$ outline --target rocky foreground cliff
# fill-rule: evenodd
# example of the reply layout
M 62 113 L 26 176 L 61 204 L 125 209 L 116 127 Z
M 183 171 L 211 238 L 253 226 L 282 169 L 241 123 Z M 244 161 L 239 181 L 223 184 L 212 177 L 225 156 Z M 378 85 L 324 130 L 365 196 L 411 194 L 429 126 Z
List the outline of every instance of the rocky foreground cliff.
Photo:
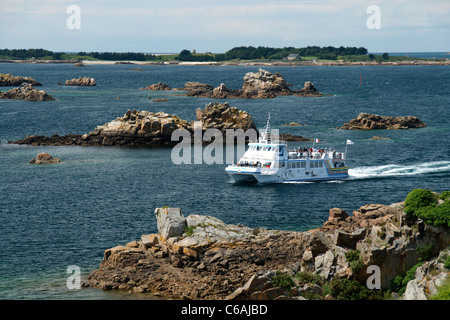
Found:
M 365 205 L 350 215 L 338 208 L 330 209 L 329 219 L 320 228 L 304 232 L 293 232 L 226 224 L 215 217 L 192 214 L 185 217 L 179 208 L 157 208 L 154 213 L 159 233 L 142 235 L 140 241 L 134 241 L 106 250 L 99 268 L 90 274 L 84 285 L 105 290 L 121 290 L 144 293 L 169 299 L 382 299 L 389 293 L 393 299 L 425 299 L 437 292 L 437 288 L 448 279 L 450 264 L 444 260 L 450 260 L 450 225 L 433 226 L 420 220 L 412 220 L 404 211 L 404 202 L 388 205 Z M 410 278 L 406 277 L 414 266 L 418 271 Z M 373 270 L 378 271 L 374 283 L 370 282 Z M 400 290 L 397 286 L 393 294 L 394 284 L 406 282 Z M 369 282 L 376 287 L 369 290 Z M 445 201 L 439 200 L 437 205 L 442 205 Z

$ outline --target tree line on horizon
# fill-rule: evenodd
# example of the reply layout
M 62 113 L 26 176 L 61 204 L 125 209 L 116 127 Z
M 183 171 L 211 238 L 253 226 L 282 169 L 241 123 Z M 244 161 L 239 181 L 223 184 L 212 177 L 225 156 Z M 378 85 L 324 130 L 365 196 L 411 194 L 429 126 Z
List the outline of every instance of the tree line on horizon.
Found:
M 47 58 L 57 60 L 64 60 L 64 56 L 67 53 L 61 52 L 54 52 L 49 50 L 41 49 L 0 49 L 0 56 L 11 57 L 11 59 L 32 59 Z M 132 52 L 79 52 L 73 55 L 80 57 L 91 57 L 96 59 L 105 60 L 131 60 L 138 61 L 153 60 L 157 60 L 157 56 L 152 54 L 148 54 Z
M 331 46 L 324 47 L 314 46 L 310 46 L 302 48 L 286 47 L 282 48 L 243 46 L 240 47 L 235 47 L 227 51 L 223 54 L 207 54 L 197 55 L 193 54 L 188 50 L 182 50 L 176 59 L 180 61 L 210 61 L 241 60 L 255 60 L 259 59 L 280 60 L 286 57 L 290 54 L 297 54 L 300 56 L 313 56 L 322 59 L 336 60 L 339 56 L 362 55 L 366 55 L 369 51 L 363 47 L 344 47 L 342 46 L 338 48 Z
M 224 53 L 216 54 L 194 54 L 190 51 L 185 49 L 175 56 L 175 60 L 182 61 L 215 61 L 238 60 L 256 60 L 261 59 L 276 60 L 280 60 L 286 57 L 290 54 L 298 54 L 301 58 L 306 56 L 334 60 L 341 56 L 347 56 L 366 55 L 369 51 L 363 47 L 338 47 L 329 46 L 325 47 L 313 46 L 309 46 L 301 48 L 287 47 L 282 48 L 243 46 L 232 48 Z M 73 57 L 91 57 L 95 59 L 106 60 L 132 60 L 136 61 L 157 60 L 161 60 L 163 56 L 157 56 L 152 54 L 133 52 L 79 52 L 75 54 L 69 55 L 63 52 L 55 52 L 43 49 L 0 49 L 0 56 L 9 57 L 12 59 L 40 59 L 44 58 L 58 60 L 68 59 L 68 56 Z

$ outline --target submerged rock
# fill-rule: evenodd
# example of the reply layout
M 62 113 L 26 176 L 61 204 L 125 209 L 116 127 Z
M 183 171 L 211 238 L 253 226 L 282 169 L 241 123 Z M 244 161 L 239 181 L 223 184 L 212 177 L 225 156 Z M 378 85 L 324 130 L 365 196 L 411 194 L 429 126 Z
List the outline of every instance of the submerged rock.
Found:
M 32 164 L 42 164 L 59 163 L 61 159 L 57 158 L 53 158 L 50 154 L 46 153 L 39 153 L 36 158 L 30 160 L 29 163 Z
M 360 113 L 356 119 L 352 119 L 347 123 L 337 129 L 360 130 L 389 129 L 390 130 L 417 128 L 426 127 L 426 125 L 418 118 L 414 116 L 402 116 L 398 117 L 382 116 L 372 114 L 364 113 Z

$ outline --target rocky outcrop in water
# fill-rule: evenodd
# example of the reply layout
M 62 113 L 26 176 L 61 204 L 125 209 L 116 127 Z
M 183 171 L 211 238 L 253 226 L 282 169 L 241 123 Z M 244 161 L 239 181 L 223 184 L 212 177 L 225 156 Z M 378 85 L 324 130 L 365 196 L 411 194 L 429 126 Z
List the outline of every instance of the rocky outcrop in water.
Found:
M 236 90 L 230 89 L 223 83 L 215 88 L 209 85 L 196 82 L 189 82 L 182 88 L 177 89 L 180 90 L 188 91 L 186 95 L 197 97 L 205 97 L 217 99 L 242 98 L 249 99 L 255 99 L 274 98 L 280 95 L 313 96 L 323 96 L 317 90 L 311 82 L 306 82 L 304 88 L 297 90 L 291 90 L 289 85 L 285 80 L 282 74 L 278 73 L 273 74 L 260 68 L 257 73 L 249 72 L 243 78 L 243 84 L 241 89 Z
M 374 266 L 378 267 L 381 288 L 390 288 L 392 278 L 404 274 L 420 260 L 422 248 L 431 246 L 434 256 L 450 245 L 450 229 L 444 226 L 437 227 L 424 224 L 419 220 L 412 223 L 405 214 L 403 202 L 390 205 L 365 205 L 349 216 L 345 211 L 337 208 L 331 209 L 328 221 L 320 228 L 304 232 L 280 231 L 226 224 L 217 218 L 193 214 L 185 217 L 179 208 L 158 208 L 154 211 L 159 233 L 143 235 L 140 240 L 106 250 L 99 268 L 91 273 L 84 285 L 108 290 L 117 289 L 132 292 L 150 293 L 169 299 L 341 299 L 350 295 L 348 290 L 356 290 L 354 294 L 362 299 L 377 298 L 380 290 L 369 290 L 365 284 L 371 274 L 369 267 Z M 431 287 L 449 275 L 450 271 L 441 270 L 444 274 L 434 278 L 426 277 L 428 272 L 424 271 L 417 277 L 421 282 L 407 284 L 410 288 L 420 286 L 425 276 Z M 327 295 L 324 289 L 325 283 L 332 292 Z M 415 297 L 409 288 L 405 297 Z
M 123 117 L 118 118 L 101 126 L 96 127 L 93 131 L 88 134 L 80 135 L 69 134 L 64 136 L 54 135 L 50 137 L 32 135 L 17 141 L 12 141 L 9 143 L 39 145 L 73 145 L 90 146 L 133 145 L 158 145 L 171 143 L 171 135 L 174 130 L 179 128 L 190 129 L 190 123 L 176 116 L 161 112 L 154 113 L 146 111 L 128 110 Z
M 39 153 L 36 158 L 31 159 L 29 162 L 31 164 L 44 164 L 59 163 L 61 159 L 57 158 L 53 158 L 50 154 L 46 153 Z
M 81 77 L 77 78 L 74 78 L 70 80 L 66 80 L 64 84 L 60 84 L 60 85 L 73 86 L 96 86 L 96 83 L 94 78 L 88 77 Z
M 0 99 L 16 99 L 30 101 L 51 101 L 55 100 L 51 95 L 46 93 L 45 91 L 36 89 L 30 85 L 24 85 L 26 86 L 11 89 L 5 92 L 0 92 Z
M 363 130 L 386 129 L 393 130 L 402 129 L 417 128 L 426 127 L 426 125 L 418 118 L 414 116 L 403 116 L 399 117 L 381 116 L 372 114 L 364 113 L 360 113 L 356 119 L 353 119 L 346 123 L 341 127 L 338 127 L 338 129 L 356 130 Z
M 32 86 L 42 86 L 42 84 L 30 77 L 15 76 L 11 74 L 0 74 L 0 86 L 23 86 L 24 84 L 28 84 Z
M 172 141 L 171 136 L 174 130 L 179 129 L 186 129 L 192 137 L 194 128 L 191 123 L 176 116 L 162 112 L 150 112 L 146 111 L 128 110 L 123 117 L 118 118 L 101 126 L 96 127 L 93 131 L 87 134 L 72 134 L 61 136 L 56 134 L 49 137 L 38 135 L 30 135 L 21 140 L 13 141 L 9 141 L 9 143 L 19 144 L 40 145 L 62 145 L 101 146 L 126 145 L 135 146 L 175 144 L 179 141 Z M 256 129 L 255 123 L 252 118 L 246 111 L 242 111 L 235 107 L 231 107 L 226 103 L 222 104 L 216 103 L 210 103 L 203 109 L 197 109 L 197 119 L 202 122 L 203 130 L 212 129 L 218 129 L 224 134 L 226 129 L 242 129 L 245 131 L 251 128 Z
M 186 83 L 183 87 L 179 88 L 175 88 L 174 90 L 188 91 L 188 95 L 192 96 L 199 95 L 205 93 L 205 94 L 210 91 L 213 90 L 213 87 L 207 84 L 198 82 L 186 82 Z
M 167 91 L 171 90 L 171 87 L 163 83 L 159 82 L 156 84 L 149 85 L 143 88 L 141 88 L 139 89 L 146 90 L 163 91 Z
M 214 102 L 206 105 L 204 111 L 200 108 L 196 109 L 197 121 L 201 121 L 203 130 L 212 129 L 216 129 L 220 130 L 224 133 L 226 129 L 241 129 L 245 131 L 249 129 L 257 130 L 256 126 L 252 118 L 248 112 L 240 110 L 235 107 L 230 107 L 228 103 L 220 103 Z

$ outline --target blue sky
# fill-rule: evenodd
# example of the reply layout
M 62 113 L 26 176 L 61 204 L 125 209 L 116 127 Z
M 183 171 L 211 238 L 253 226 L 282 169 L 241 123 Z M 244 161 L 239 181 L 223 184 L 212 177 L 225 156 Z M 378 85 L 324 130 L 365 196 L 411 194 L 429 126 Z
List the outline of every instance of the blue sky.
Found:
M 112 51 L 123 52 L 128 51 L 162 53 L 179 52 L 183 49 L 195 49 L 199 52 L 224 52 L 232 47 L 245 45 L 279 47 L 289 46 L 302 47 L 310 45 L 327 46 L 364 46 L 371 52 L 415 52 L 450 51 L 450 0 L 388 0 L 384 1 L 370 0 L 215 0 L 129 1 L 107 0 L 0 0 L 0 48 L 43 48 L 55 51 Z M 66 22 L 70 15 L 65 11 L 71 4 L 80 7 L 81 29 L 67 29 Z M 371 4 L 380 7 L 380 29 L 368 29 L 366 21 L 372 15 L 366 11 Z

